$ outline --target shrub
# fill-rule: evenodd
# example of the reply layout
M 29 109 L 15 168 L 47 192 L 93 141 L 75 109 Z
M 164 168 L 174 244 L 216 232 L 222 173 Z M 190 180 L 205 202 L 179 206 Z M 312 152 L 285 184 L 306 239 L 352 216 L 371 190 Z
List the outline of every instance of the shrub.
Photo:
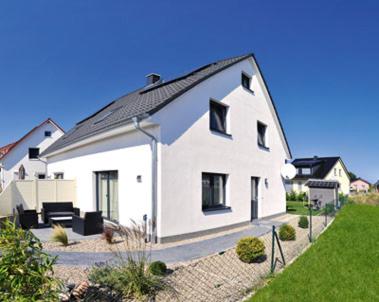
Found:
M 246 263 L 250 263 L 255 261 L 264 256 L 265 254 L 265 247 L 263 242 L 259 239 L 255 237 L 245 237 L 240 239 L 237 245 L 236 252 L 240 260 Z
M 0 231 L 0 248 L 2 255 L 0 258 L 0 301 L 18 301 L 22 302 L 31 301 L 59 301 L 58 295 L 61 287 L 61 282 L 57 279 L 53 277 L 53 266 L 56 261 L 56 257 L 52 257 L 42 251 L 42 243 L 29 231 L 16 227 L 15 223 L 8 220 L 4 222 Z
M 102 237 L 108 244 L 112 244 L 113 243 L 114 231 L 111 227 L 105 227 L 103 232 Z
M 65 229 L 60 225 L 53 225 L 52 237 L 51 238 L 53 242 L 57 242 L 62 244 L 63 246 L 67 246 L 68 244 L 68 237 Z
M 283 241 L 295 240 L 296 238 L 296 233 L 295 229 L 291 226 L 287 224 L 283 224 L 280 228 L 279 233 L 279 238 Z
M 114 265 L 107 264 L 93 267 L 90 272 L 89 276 L 89 280 L 97 284 L 101 287 L 115 292 L 119 295 L 126 299 L 146 300 L 155 296 L 157 292 L 164 289 L 171 290 L 169 284 L 161 277 L 152 274 L 149 269 L 149 256 L 147 253 L 147 244 L 145 241 L 146 235 L 144 227 L 136 224 L 133 222 L 130 228 L 122 226 L 115 227 L 113 231 L 122 237 L 124 250 L 118 250 L 114 251 L 116 256 Z
M 163 276 L 165 275 L 167 271 L 167 267 L 165 263 L 161 261 L 155 261 L 151 263 L 150 262 L 149 269 L 150 273 L 157 276 Z
M 300 216 L 298 223 L 298 225 L 299 227 L 304 229 L 308 228 L 309 224 L 309 222 L 307 216 Z

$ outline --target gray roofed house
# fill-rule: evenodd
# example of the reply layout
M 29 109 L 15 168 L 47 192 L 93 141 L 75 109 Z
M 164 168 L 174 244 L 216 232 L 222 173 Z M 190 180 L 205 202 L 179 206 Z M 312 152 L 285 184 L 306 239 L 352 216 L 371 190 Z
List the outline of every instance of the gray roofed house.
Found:
M 147 219 L 152 239 L 164 242 L 199 236 L 248 224 L 254 219 L 285 213 L 285 188 L 278 169 L 292 156 L 272 97 L 254 55 L 248 54 L 212 62 L 172 80 L 164 81 L 156 74 L 150 74 L 146 85 L 115 100 L 77 124 L 42 154 L 47 158 L 49 176 L 59 173 L 66 179 L 75 179 L 78 204 L 82 211 L 101 211 L 105 219 L 128 225 L 131 219 L 138 222 Z

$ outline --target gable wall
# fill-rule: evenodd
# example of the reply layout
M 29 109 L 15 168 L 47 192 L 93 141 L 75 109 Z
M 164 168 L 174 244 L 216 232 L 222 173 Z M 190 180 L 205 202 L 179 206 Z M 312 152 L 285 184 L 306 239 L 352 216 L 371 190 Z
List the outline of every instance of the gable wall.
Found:
M 153 116 L 154 120 L 161 125 L 161 147 L 160 202 L 158 208 L 158 236 L 166 237 L 202 231 L 209 229 L 250 221 L 251 203 L 250 180 L 252 176 L 261 177 L 259 208 L 259 218 L 285 212 L 285 187 L 279 172 L 287 157 L 277 126 L 260 85 L 254 68 L 250 60 L 244 60 L 203 82 L 174 101 Z M 201 176 L 203 171 L 228 174 L 226 203 L 232 209 L 228 211 L 202 212 L 202 187 Z M 209 131 L 209 105 L 210 97 L 229 106 L 228 122 L 230 137 Z M 259 148 L 257 144 L 257 119 L 268 125 L 267 136 L 270 151 Z M 241 86 L 241 74 L 242 70 L 253 76 L 252 84 L 253 94 Z M 266 187 L 265 178 L 268 182 Z
M 339 181 L 340 185 L 339 191 L 346 195 L 350 193 L 350 179 L 340 160 L 339 160 L 327 175 L 324 179 L 327 180 L 335 180 Z M 337 174 L 336 176 L 334 171 L 336 169 Z M 341 177 L 340 174 L 340 170 L 341 172 Z
M 13 180 L 17 178 L 18 180 L 18 174 L 14 174 L 23 164 L 26 172 L 26 179 L 35 179 L 35 173 L 46 173 L 46 165 L 44 160 L 29 159 L 29 147 L 36 147 L 40 148 L 40 153 L 41 153 L 54 142 L 63 135 L 63 132 L 54 125 L 50 123 L 45 123 L 27 137 L 15 147 L 3 158 L 2 163 L 4 166 L 4 170 L 2 175 L 3 179 L 3 186 L 5 187 Z M 52 131 L 52 137 L 44 137 L 44 131 Z

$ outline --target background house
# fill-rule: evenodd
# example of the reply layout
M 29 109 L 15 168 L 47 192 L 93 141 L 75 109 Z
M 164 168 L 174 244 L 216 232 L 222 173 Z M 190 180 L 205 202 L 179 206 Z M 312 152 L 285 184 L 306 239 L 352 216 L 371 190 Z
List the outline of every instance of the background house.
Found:
M 357 192 L 355 193 L 361 192 L 365 192 L 367 193 L 370 189 L 371 183 L 361 178 L 358 178 L 351 182 L 350 187 L 351 192 Z
M 4 189 L 12 180 L 35 179 L 35 178 L 44 179 L 47 175 L 47 168 L 46 161 L 39 157 L 40 153 L 52 144 L 64 134 L 63 130 L 59 125 L 49 118 L 31 130 L 20 139 L 3 147 L 0 148 L 0 190 Z
M 350 190 L 350 177 L 345 165 L 340 157 L 319 157 L 315 156 L 311 158 L 300 158 L 293 160 L 292 164 L 296 167 L 297 173 L 294 179 L 290 181 L 287 181 L 286 188 L 287 192 L 293 191 L 297 193 L 304 192 L 308 193 L 308 188 L 304 185 L 309 179 L 332 180 L 336 180 L 340 183 L 339 191 L 344 194 L 349 194 Z
M 247 224 L 253 219 L 284 213 L 286 208 L 284 183 L 280 175 L 280 168 L 291 156 L 282 127 L 273 102 L 254 56 L 250 54 L 208 64 L 178 78 L 163 82 L 158 74 L 149 74 L 147 85 L 112 102 L 96 113 L 78 123 L 44 153 L 48 157 L 48 174 L 61 173 L 77 182 L 78 206 L 85 211 L 102 210 L 105 218 L 127 224 L 133 219 L 140 222 L 145 215 L 152 222 L 151 234 L 161 242 L 182 239 Z

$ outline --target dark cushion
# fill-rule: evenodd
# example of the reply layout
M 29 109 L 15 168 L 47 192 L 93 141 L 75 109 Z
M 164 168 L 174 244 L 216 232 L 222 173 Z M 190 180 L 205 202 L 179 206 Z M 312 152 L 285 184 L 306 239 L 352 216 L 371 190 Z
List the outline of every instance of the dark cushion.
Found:
M 49 212 L 73 212 L 73 202 L 43 202 L 42 205 L 44 211 Z

